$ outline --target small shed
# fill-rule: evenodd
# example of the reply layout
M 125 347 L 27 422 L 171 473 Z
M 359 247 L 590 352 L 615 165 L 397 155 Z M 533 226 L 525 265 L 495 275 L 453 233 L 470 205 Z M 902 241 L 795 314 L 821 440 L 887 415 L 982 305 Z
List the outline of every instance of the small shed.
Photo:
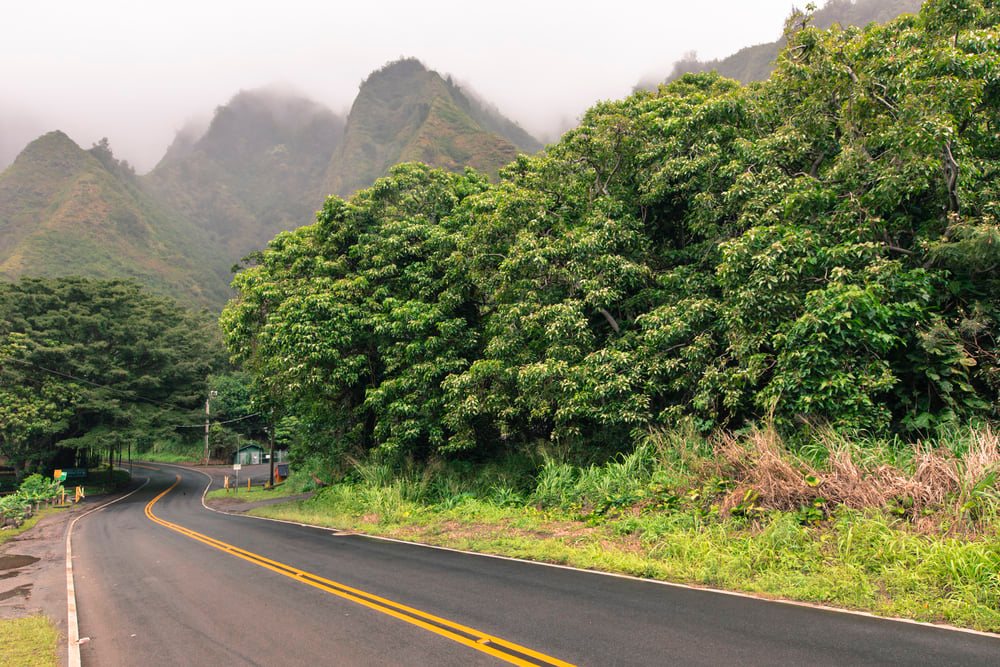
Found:
M 260 445 L 254 444 L 248 444 L 239 448 L 234 455 L 233 459 L 233 463 L 237 463 L 246 465 L 261 464 L 264 460 L 264 449 Z

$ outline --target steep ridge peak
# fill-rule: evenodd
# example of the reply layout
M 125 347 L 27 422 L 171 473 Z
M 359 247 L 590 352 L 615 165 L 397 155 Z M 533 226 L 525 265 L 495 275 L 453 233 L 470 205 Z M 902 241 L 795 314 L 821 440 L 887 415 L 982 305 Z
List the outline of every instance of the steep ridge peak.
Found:
M 173 143 L 157 168 L 188 157 L 196 150 L 200 150 L 213 159 L 241 166 L 245 165 L 245 160 L 258 152 L 271 150 L 276 146 L 296 142 L 305 138 L 335 143 L 343 129 L 343 121 L 331 110 L 316 101 L 275 87 L 240 91 L 225 104 L 217 107 L 207 128 L 195 123 L 188 124 L 178 132 Z
M 203 131 L 196 124 L 182 129 L 162 160 L 143 181 L 156 196 L 204 230 L 217 242 L 220 254 L 227 257 L 230 265 L 249 252 L 262 247 L 277 233 L 306 223 L 322 202 L 321 185 L 327 166 L 343 135 L 344 120 L 322 104 L 290 91 L 274 88 L 238 91 L 225 105 L 217 107 L 211 121 Z
M 535 152 L 541 145 L 517 125 L 473 95 L 466 94 L 450 77 L 444 77 L 414 58 L 404 58 L 389 63 L 370 74 L 362 84 L 349 114 L 343 142 L 331 161 L 327 171 L 326 186 L 328 192 L 344 196 L 369 185 L 399 161 L 419 160 L 436 167 L 457 170 L 469 165 L 493 175 L 520 151 Z
M 0 177 L 0 276 L 11 279 L 24 275 L 39 276 L 80 275 L 101 278 L 126 278 L 135 280 L 166 295 L 188 294 L 200 305 L 218 304 L 228 293 L 224 278 L 208 269 L 205 246 L 199 232 L 156 203 L 143 190 L 128 165 L 115 158 L 106 139 L 85 151 L 61 131 L 49 132 L 30 143 Z
M 748 83 L 767 79 L 774 67 L 777 56 L 786 43 L 786 39 L 781 37 L 775 41 L 745 47 L 730 55 L 720 59 L 705 61 L 698 59 L 696 52 L 692 51 L 674 64 L 672 70 L 667 76 L 647 77 L 637 83 L 633 89 L 655 90 L 660 83 L 668 83 L 687 73 L 695 73 L 715 70 L 724 76 Z M 917 13 L 924 0 L 827 0 L 823 6 L 811 14 L 810 26 L 826 30 L 834 25 L 860 27 L 872 23 L 884 23 L 906 13 Z
M 48 169 L 65 176 L 72 174 L 88 159 L 87 153 L 67 135 L 59 129 L 44 134 L 29 143 L 18 155 L 9 169 L 41 168 Z

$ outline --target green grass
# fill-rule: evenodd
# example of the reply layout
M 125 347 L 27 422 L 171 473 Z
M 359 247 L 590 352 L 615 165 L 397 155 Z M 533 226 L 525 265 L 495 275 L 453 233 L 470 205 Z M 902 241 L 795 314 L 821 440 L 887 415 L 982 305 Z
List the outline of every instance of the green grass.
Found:
M 253 487 L 248 491 L 245 485 L 237 489 L 219 489 L 211 491 L 206 495 L 206 499 L 220 499 L 225 498 L 234 499 L 238 499 L 243 502 L 252 502 L 295 495 L 298 492 L 286 484 L 280 484 L 271 489 L 266 489 L 258 485 Z
M 487 465 L 472 472 L 461 466 L 395 469 L 376 462 L 359 463 L 343 482 L 320 490 L 312 499 L 257 508 L 254 514 L 470 550 L 867 611 L 1000 633 L 1000 520 L 996 479 L 984 467 L 973 487 L 956 481 L 942 499 L 915 509 L 901 498 L 877 507 L 854 507 L 821 499 L 818 494 L 835 491 L 836 467 L 823 447 L 836 449 L 844 444 L 828 440 L 798 455 L 765 434 L 748 434 L 738 442 L 708 442 L 684 432 L 656 434 L 633 451 L 603 465 L 582 467 L 543 456 L 527 478 L 519 460 Z M 864 471 L 892 465 L 897 478 L 926 479 L 927 461 L 893 443 L 852 443 L 851 458 Z M 941 465 L 950 461 L 959 474 L 972 474 L 971 464 L 960 458 L 977 436 L 998 452 L 995 436 L 989 430 L 976 434 L 956 433 L 940 444 Z M 787 489 L 766 486 L 782 472 L 809 465 L 820 474 L 820 482 L 806 476 L 786 482 Z M 787 469 L 759 455 L 774 442 Z M 726 463 L 726 446 L 731 456 L 743 454 L 758 467 Z M 866 491 L 879 492 L 877 475 L 861 475 Z M 802 497 L 801 506 L 789 501 Z
M 121 488 L 129 482 L 130 477 L 127 471 L 119 469 L 114 469 L 110 470 L 104 467 L 88 470 L 88 475 L 86 483 L 82 485 L 86 496 L 91 496 L 102 495 L 115 492 Z M 67 487 L 67 494 L 72 495 L 74 486 Z
M 41 519 L 67 508 L 65 507 L 48 507 L 40 510 L 24 521 L 22 525 L 16 528 L 10 528 L 0 531 L 0 545 L 29 530 L 35 526 Z
M 143 461 L 180 464 L 186 463 L 199 464 L 203 462 L 203 455 L 200 451 L 195 453 L 157 452 L 143 452 L 138 458 Z
M 156 441 L 150 449 L 135 454 L 135 460 L 154 462 L 179 464 L 186 463 L 201 464 L 204 460 L 204 451 L 203 444 L 199 441 L 193 443 L 168 439 L 161 439 Z
M 44 616 L 38 615 L 27 617 L 0 621 L 0 653 L 3 657 L 3 664 L 9 667 L 46 667 L 58 665 L 57 650 L 59 636 L 56 628 L 50 620 Z
M 1000 541 L 996 535 L 971 540 L 914 533 L 884 516 L 845 510 L 836 514 L 825 526 L 801 526 L 793 512 L 773 512 L 753 526 L 733 519 L 707 519 L 692 511 L 613 519 L 596 525 L 568 513 L 541 511 L 532 507 L 499 507 L 487 501 L 468 499 L 453 509 L 397 501 L 396 494 L 341 486 L 326 491 L 317 499 L 255 509 L 253 514 L 327 526 L 457 548 L 684 583 L 755 593 L 765 596 L 814 602 L 931 622 L 942 622 L 994 632 L 1000 631 Z M 355 498 L 368 495 L 368 503 Z

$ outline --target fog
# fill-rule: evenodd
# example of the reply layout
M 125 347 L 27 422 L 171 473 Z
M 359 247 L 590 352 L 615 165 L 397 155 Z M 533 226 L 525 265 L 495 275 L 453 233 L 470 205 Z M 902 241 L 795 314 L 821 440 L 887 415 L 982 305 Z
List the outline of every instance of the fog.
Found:
M 291 0 L 280 2 L 216 0 L 198 3 L 182 0 L 157 5 L 133 0 L 34 0 L 4 5 L 0 37 L 0 168 L 6 166 L 26 143 L 47 130 L 62 129 L 84 148 L 107 135 L 117 156 L 128 160 L 141 172 L 154 167 L 178 131 L 195 119 L 201 122 L 239 90 L 278 85 L 295 90 L 345 115 L 361 81 L 374 69 L 401 56 L 415 56 L 431 68 L 471 85 L 480 96 L 541 139 L 553 139 L 596 100 L 624 97 L 641 78 L 666 75 L 674 61 L 693 49 L 703 58 L 723 57 L 744 46 L 777 39 L 792 0 L 619 1 L 615 2 L 511 0 L 495 5 L 441 0 L 418 3 L 393 0 L 326 3 Z

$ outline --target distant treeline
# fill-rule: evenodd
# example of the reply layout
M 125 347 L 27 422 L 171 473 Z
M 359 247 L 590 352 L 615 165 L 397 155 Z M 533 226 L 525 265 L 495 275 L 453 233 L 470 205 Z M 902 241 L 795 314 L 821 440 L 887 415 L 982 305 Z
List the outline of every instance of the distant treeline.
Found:
M 53 463 L 67 467 L 88 459 L 87 451 L 97 454 L 148 450 L 158 442 L 177 439 L 177 425 L 198 423 L 206 392 L 206 376 L 226 363 L 220 339 L 211 317 L 189 313 L 173 300 L 149 294 L 135 283 L 72 278 L 22 279 L 13 283 L 0 282 L 0 456 L 21 472 L 36 470 L 45 472 Z
M 929 0 L 920 13 L 882 25 L 825 32 L 800 21 L 768 82 L 747 89 L 716 74 L 689 74 L 659 90 L 597 105 L 546 154 L 521 158 L 504 169 L 498 185 L 475 173 L 454 174 L 406 164 L 347 201 L 330 197 L 313 225 L 282 234 L 234 281 L 239 293 L 221 318 L 230 350 L 252 374 L 258 399 L 297 419 L 306 434 L 298 453 L 339 459 L 343 454 L 422 458 L 495 453 L 542 441 L 582 453 L 623 450 L 648 428 L 688 418 L 704 431 L 769 420 L 791 435 L 818 424 L 912 438 L 958 422 L 997 417 L 1000 382 L 998 327 L 1000 311 L 1000 6 L 980 0 Z

